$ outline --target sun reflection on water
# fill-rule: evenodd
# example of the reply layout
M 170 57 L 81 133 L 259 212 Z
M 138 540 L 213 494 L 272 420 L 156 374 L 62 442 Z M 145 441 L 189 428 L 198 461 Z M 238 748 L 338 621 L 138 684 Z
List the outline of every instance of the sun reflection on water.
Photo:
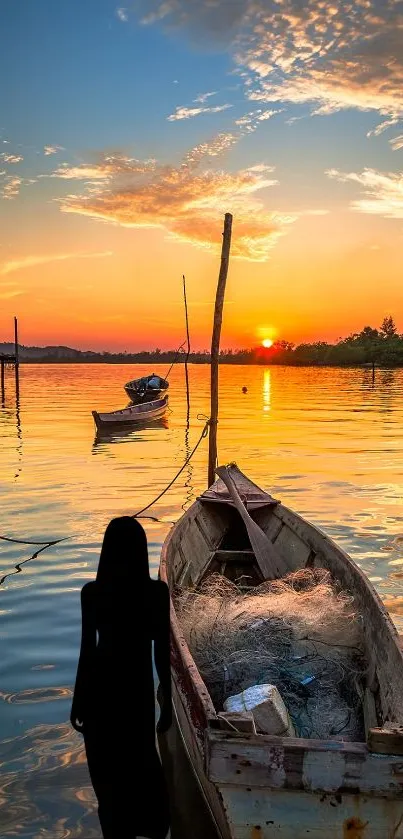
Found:
M 270 369 L 265 369 L 263 375 L 263 408 L 264 412 L 269 412 L 271 409 L 271 373 Z

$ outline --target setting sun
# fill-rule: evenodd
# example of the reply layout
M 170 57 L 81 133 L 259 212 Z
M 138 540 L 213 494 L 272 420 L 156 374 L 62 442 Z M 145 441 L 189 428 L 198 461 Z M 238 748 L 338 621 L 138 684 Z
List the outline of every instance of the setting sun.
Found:
M 268 349 L 268 348 L 272 347 L 273 343 L 273 340 L 269 339 L 264 339 L 262 342 L 262 346 Z

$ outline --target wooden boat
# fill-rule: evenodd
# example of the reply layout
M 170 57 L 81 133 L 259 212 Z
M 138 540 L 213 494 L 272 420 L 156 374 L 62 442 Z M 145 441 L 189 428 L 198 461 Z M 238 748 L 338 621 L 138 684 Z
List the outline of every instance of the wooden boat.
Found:
M 169 386 L 169 382 L 156 374 L 152 374 L 138 379 L 132 380 L 125 384 L 124 388 L 129 398 L 135 403 L 141 401 L 148 401 L 153 400 L 166 392 Z
M 184 638 L 173 602 L 171 606 L 171 649 L 174 706 L 177 725 L 206 802 L 215 820 L 218 836 L 224 839 L 371 839 L 401 839 L 403 835 L 403 690 L 403 659 L 396 631 L 378 596 L 365 575 L 344 551 L 317 528 L 263 491 L 232 465 L 227 473 L 244 505 L 241 511 L 221 479 L 199 497 L 171 530 L 162 548 L 160 575 L 168 584 L 172 593 L 176 587 L 195 587 L 210 574 L 217 571 L 230 577 L 248 575 L 255 586 L 265 578 L 241 518 L 246 518 L 245 508 L 267 538 L 280 567 L 293 571 L 305 567 L 325 567 L 343 588 L 354 595 L 356 608 L 363 617 L 364 640 L 369 667 L 363 695 L 366 742 L 326 741 L 276 737 L 223 730 L 224 721 L 218 715 Z
M 114 443 L 123 442 L 131 439 L 138 431 L 143 430 L 160 428 L 163 429 L 168 429 L 168 418 L 164 415 L 156 419 L 152 418 L 149 420 L 139 420 L 134 423 L 120 425 L 111 423 L 106 423 L 96 428 L 95 438 L 93 445 L 95 447 L 104 443 Z
M 158 419 L 165 413 L 168 403 L 168 395 L 161 398 L 147 402 L 131 405 L 123 409 L 107 413 L 100 413 L 93 411 L 92 413 L 97 429 L 120 427 L 126 425 L 131 425 L 135 423 L 142 423 Z

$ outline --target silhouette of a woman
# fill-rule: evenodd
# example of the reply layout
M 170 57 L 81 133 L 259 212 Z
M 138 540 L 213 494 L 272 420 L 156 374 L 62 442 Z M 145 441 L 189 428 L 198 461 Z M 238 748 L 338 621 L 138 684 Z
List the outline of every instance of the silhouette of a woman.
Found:
M 168 801 L 160 762 L 156 747 L 154 683 L 152 661 L 152 643 L 154 639 L 154 661 L 159 680 L 158 699 L 161 711 L 157 729 L 161 734 L 170 727 L 172 718 L 170 661 L 169 592 L 165 582 L 150 579 L 146 536 L 140 524 L 130 516 L 111 520 L 105 532 L 96 579 L 84 585 L 81 594 L 82 620 L 82 640 L 71 714 L 73 728 L 83 734 L 90 776 L 98 801 L 98 811 L 104 839 L 133 839 L 137 836 L 164 839 L 169 827 Z

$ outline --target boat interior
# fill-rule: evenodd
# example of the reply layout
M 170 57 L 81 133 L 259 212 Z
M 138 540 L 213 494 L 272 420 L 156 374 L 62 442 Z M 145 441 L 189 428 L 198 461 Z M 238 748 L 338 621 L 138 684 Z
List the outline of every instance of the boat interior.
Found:
M 364 652 L 368 660 L 366 684 L 372 726 L 379 726 L 388 721 L 401 725 L 403 721 L 401 698 L 403 687 L 403 661 L 397 633 L 378 596 L 362 571 L 328 536 L 255 486 L 251 486 L 265 497 L 249 500 L 249 512 L 253 520 L 260 526 L 284 564 L 284 575 L 305 568 L 323 568 L 329 571 L 337 587 L 353 595 L 355 607 L 362 617 L 364 646 Z M 251 544 L 247 529 L 238 511 L 230 502 L 224 503 L 224 497 L 213 500 L 209 489 L 180 520 L 166 550 L 166 577 L 175 601 L 175 593 L 184 588 L 198 589 L 213 574 L 220 574 L 244 589 L 259 586 L 265 579 Z M 218 495 L 224 496 L 223 486 L 217 481 Z

